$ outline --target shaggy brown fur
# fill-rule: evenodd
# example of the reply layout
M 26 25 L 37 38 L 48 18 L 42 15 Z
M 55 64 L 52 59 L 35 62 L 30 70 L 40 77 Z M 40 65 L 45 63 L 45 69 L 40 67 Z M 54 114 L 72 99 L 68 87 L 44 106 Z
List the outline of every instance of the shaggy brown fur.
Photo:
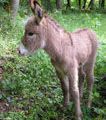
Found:
M 19 50 L 20 54 L 25 55 L 26 55 L 35 51 L 39 48 L 43 48 L 50 56 L 51 57 L 51 61 L 55 68 L 58 76 L 60 80 L 63 92 L 64 98 L 64 106 L 66 107 L 69 103 L 69 102 L 71 95 L 75 104 L 76 118 L 77 120 L 81 120 L 82 119 L 82 115 L 80 106 L 80 102 L 83 95 L 83 82 L 86 75 L 87 84 L 88 88 L 88 100 L 87 104 L 89 108 L 91 104 L 91 97 L 94 80 L 94 67 L 96 55 L 97 47 L 97 39 L 95 33 L 89 29 L 84 29 L 78 30 L 75 32 L 69 32 L 65 31 L 62 27 L 58 26 L 60 25 L 52 19 L 47 15 L 44 15 L 42 19 L 36 25 L 36 17 L 32 16 L 28 21 L 25 28 L 25 34 L 22 40 L 22 44 L 20 45 Z

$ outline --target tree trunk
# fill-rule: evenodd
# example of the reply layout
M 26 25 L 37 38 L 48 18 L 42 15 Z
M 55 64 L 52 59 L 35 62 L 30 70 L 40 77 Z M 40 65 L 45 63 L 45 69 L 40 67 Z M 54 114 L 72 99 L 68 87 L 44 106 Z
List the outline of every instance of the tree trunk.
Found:
M 45 9 L 48 11 L 48 10 L 52 11 L 52 7 L 51 0 L 44 0 L 46 1 L 42 0 L 41 1 L 41 2 Z
M 80 10 L 81 8 L 81 0 L 78 0 L 78 4 Z
M 105 0 L 99 0 L 99 6 L 100 10 L 101 8 L 104 9 L 105 4 Z
M 91 0 L 88 6 L 88 8 L 93 9 L 94 7 L 94 0 Z
M 68 0 L 67 1 L 66 9 L 71 8 L 71 2 L 72 1 Z
M 62 0 L 56 0 L 56 7 L 57 9 L 61 9 L 62 7 Z
M 12 19 L 14 23 L 15 21 L 18 10 L 19 6 L 19 0 L 12 0 L 12 13 L 11 11 L 12 15 Z
M 51 0 L 47 0 L 47 10 L 51 10 L 52 12 Z
M 83 6 L 82 8 L 85 9 L 86 8 L 86 4 L 87 0 L 82 0 L 84 1 Z

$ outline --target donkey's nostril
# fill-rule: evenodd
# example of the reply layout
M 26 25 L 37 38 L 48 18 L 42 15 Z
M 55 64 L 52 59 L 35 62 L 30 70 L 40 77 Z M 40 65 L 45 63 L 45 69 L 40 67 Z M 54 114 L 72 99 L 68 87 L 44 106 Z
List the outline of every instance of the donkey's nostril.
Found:
M 20 53 L 20 51 L 18 47 L 16 51 L 19 55 Z

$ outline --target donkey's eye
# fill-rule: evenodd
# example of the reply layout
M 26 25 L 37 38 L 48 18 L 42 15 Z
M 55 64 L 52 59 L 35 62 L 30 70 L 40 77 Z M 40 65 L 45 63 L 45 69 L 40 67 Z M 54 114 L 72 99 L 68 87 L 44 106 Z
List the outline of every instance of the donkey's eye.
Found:
M 31 36 L 35 33 L 29 32 L 28 35 Z

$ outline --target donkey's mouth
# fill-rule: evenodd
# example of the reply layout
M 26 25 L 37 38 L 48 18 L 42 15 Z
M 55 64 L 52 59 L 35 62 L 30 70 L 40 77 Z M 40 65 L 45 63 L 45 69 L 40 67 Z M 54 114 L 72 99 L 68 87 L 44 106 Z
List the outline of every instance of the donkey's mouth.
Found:
M 17 50 L 18 54 L 22 55 L 20 56 L 25 56 L 29 55 L 29 52 L 27 48 L 21 43 L 18 49 Z

